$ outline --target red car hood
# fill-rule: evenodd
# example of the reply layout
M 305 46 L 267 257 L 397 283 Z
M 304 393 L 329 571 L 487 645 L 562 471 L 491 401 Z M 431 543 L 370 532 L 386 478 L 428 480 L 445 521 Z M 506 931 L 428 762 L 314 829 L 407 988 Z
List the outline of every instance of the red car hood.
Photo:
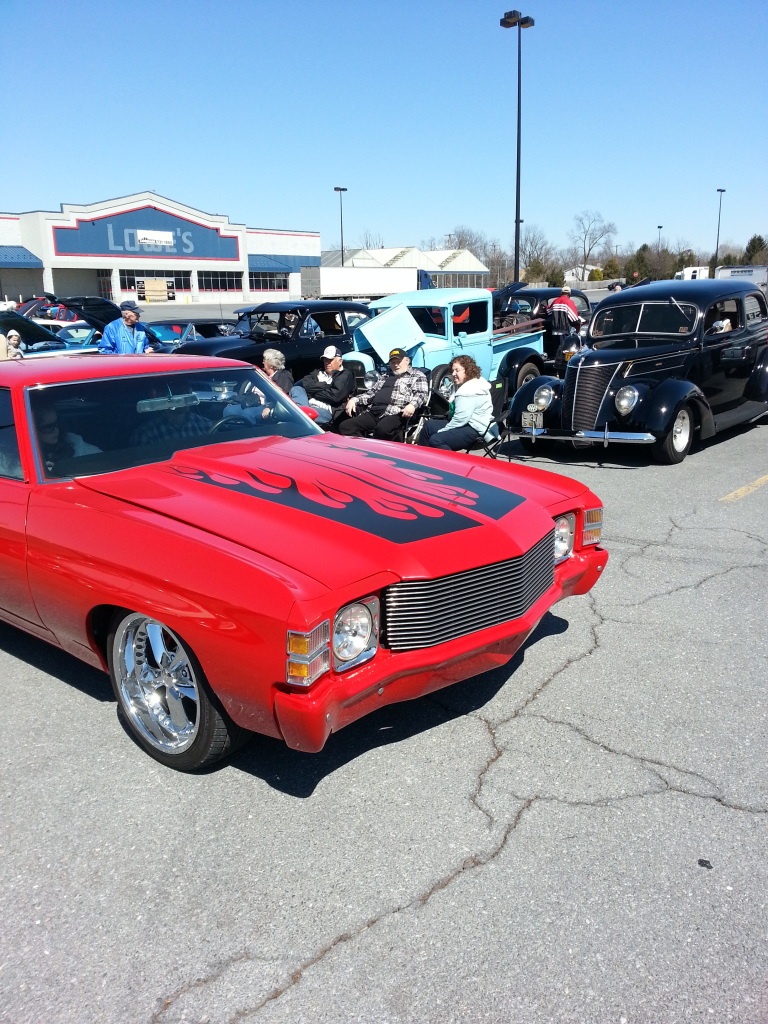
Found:
M 277 438 L 230 442 L 177 452 L 171 461 L 78 480 L 79 486 L 183 522 L 293 566 L 332 589 L 387 571 L 411 579 L 448 575 L 476 565 L 488 564 L 523 553 L 554 526 L 547 508 L 586 492 L 583 485 L 548 473 L 382 442 L 360 441 L 328 434 L 290 440 Z

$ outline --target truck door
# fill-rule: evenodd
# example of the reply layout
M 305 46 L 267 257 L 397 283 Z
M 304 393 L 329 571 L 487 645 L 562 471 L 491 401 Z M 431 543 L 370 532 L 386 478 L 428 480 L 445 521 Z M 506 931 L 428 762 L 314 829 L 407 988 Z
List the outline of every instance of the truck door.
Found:
M 490 377 L 493 352 L 491 343 L 492 325 L 489 321 L 490 302 L 486 298 L 478 300 L 455 302 L 450 306 L 453 355 L 465 354 L 471 356 L 477 363 L 486 379 Z

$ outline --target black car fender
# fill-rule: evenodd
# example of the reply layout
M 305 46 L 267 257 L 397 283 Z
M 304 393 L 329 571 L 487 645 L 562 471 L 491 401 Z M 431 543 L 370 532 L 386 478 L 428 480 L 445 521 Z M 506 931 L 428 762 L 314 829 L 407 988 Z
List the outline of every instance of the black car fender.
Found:
M 745 400 L 756 402 L 768 403 L 768 347 L 763 352 L 761 357 L 752 371 L 747 381 L 744 393 Z
M 649 389 L 643 397 L 642 428 L 660 436 L 666 435 L 671 428 L 680 409 L 685 404 L 692 406 L 699 427 L 701 439 L 713 436 L 715 432 L 714 420 L 710 406 L 702 391 L 690 381 L 675 378 L 663 381 L 657 386 Z M 638 391 L 643 387 L 638 381 Z
M 526 346 L 512 350 L 505 355 L 500 365 L 498 373 L 499 378 L 505 377 L 511 382 L 515 382 L 520 369 L 527 362 L 532 362 L 540 371 L 544 371 L 544 360 L 541 354 L 536 349 Z M 537 384 L 538 382 L 528 382 Z
M 537 389 L 544 384 L 550 385 L 554 393 L 554 398 L 544 416 L 546 422 L 552 414 L 555 418 L 551 422 L 559 423 L 560 404 L 563 381 L 555 377 L 542 375 L 524 385 L 513 395 L 507 419 L 507 426 L 511 429 L 515 430 L 520 428 L 522 420 L 522 413 L 528 411 L 528 407 L 533 401 L 533 397 Z

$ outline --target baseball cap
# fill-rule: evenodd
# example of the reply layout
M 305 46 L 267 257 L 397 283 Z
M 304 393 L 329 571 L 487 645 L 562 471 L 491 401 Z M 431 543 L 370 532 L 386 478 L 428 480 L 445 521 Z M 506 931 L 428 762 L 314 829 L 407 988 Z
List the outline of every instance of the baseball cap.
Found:
M 571 294 L 571 289 L 568 285 L 564 285 L 561 290 L 562 295 L 563 294 Z
M 407 355 L 406 351 L 401 348 L 396 348 L 391 350 L 389 354 L 389 360 L 396 359 L 401 359 L 408 356 Z
M 321 357 L 325 360 L 332 360 L 337 357 L 342 355 L 341 351 L 337 348 L 333 346 L 329 346 L 324 349 Z
M 142 309 L 138 306 L 136 302 L 132 300 L 128 300 L 121 303 L 119 307 L 121 311 L 131 311 L 138 314 L 142 314 Z

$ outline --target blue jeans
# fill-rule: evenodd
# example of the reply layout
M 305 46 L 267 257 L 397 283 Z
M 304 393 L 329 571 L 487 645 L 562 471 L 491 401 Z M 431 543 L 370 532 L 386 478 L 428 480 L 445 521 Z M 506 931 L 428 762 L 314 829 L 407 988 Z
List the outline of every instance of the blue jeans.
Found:
M 448 430 L 443 429 L 449 421 L 436 419 L 428 419 L 423 426 L 418 440 L 419 445 L 443 450 L 456 451 L 471 447 L 480 435 L 476 429 L 468 425 L 462 426 Z
M 320 425 L 325 425 L 330 424 L 333 418 L 333 414 L 331 410 L 310 404 L 306 390 L 300 385 L 294 385 L 291 389 L 289 393 L 290 398 L 299 405 L 311 407 L 317 414 L 316 423 Z

